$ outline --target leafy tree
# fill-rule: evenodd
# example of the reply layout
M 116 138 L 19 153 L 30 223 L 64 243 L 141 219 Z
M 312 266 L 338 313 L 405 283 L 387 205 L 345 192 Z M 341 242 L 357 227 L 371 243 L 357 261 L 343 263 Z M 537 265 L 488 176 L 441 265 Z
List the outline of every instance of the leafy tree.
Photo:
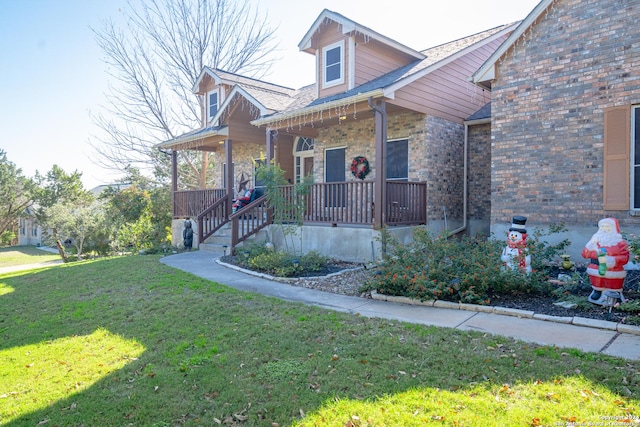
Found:
M 24 215 L 26 208 L 32 205 L 33 194 L 36 187 L 34 181 L 22 175 L 22 170 L 16 166 L 13 162 L 9 161 L 5 151 L 0 148 L 0 234 L 3 244 L 15 237 L 14 230 L 20 217 Z
M 67 203 L 57 203 L 47 209 L 47 225 L 55 231 L 53 237 L 57 242 L 70 240 L 76 249 L 78 259 L 82 259 L 85 242 L 95 236 L 99 234 L 103 216 L 103 212 L 99 203 L 92 203 L 84 205 L 80 205 Z M 66 259 L 64 253 L 60 254 Z
M 192 96 L 191 90 L 205 65 L 256 77 L 263 75 L 273 60 L 267 57 L 273 50 L 274 32 L 248 0 L 130 0 L 124 15 L 124 26 L 108 20 L 101 29 L 94 29 L 97 42 L 104 55 L 108 71 L 119 84 L 113 86 L 107 96 L 106 111 L 93 117 L 94 122 L 104 135 L 92 142 L 98 153 L 96 161 L 105 167 L 121 171 L 130 165 L 155 171 L 157 176 L 168 177 L 169 157 L 154 149 L 154 145 L 200 126 L 204 114 L 205 98 Z M 182 150 L 180 154 L 182 181 L 188 186 L 204 188 L 211 163 L 210 153 Z
M 50 171 L 43 175 L 36 171 L 35 181 L 39 186 L 34 196 L 40 208 L 39 215 L 44 215 L 47 208 L 59 203 L 70 204 L 89 205 L 93 200 L 93 196 L 90 191 L 84 189 L 81 179 L 83 174 L 77 170 L 71 173 L 66 173 L 59 165 L 54 165 Z

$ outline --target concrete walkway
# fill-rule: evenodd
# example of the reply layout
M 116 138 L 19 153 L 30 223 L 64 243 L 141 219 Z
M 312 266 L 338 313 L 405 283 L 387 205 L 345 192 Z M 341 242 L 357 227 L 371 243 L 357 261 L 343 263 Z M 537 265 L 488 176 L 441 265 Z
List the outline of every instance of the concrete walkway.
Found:
M 347 296 L 294 286 L 262 276 L 257 276 L 240 269 L 227 267 L 218 263 L 216 253 L 204 251 L 196 251 L 162 257 L 161 262 L 167 265 L 242 291 L 254 292 L 284 300 L 303 303 L 337 311 L 351 313 L 374 318 L 394 319 L 405 322 L 482 332 L 514 338 L 522 341 L 568 348 L 572 348 L 634 360 L 640 360 L 640 328 L 607 322 L 576 318 L 570 323 L 571 319 L 546 316 L 539 318 L 519 317 L 517 311 L 503 309 L 508 315 L 491 312 L 476 311 L 478 307 L 455 304 L 444 307 L 413 305 L 396 302 Z

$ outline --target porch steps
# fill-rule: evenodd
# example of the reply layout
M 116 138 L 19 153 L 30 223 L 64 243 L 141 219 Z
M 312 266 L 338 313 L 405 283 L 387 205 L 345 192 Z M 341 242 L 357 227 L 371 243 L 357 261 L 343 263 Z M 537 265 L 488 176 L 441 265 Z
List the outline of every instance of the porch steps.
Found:
M 213 235 L 199 245 L 199 249 L 216 253 L 221 255 L 225 254 L 230 254 L 231 242 L 231 224 L 229 223 L 225 225 Z M 268 235 L 266 230 L 260 230 L 259 232 L 247 239 L 247 241 L 268 241 Z

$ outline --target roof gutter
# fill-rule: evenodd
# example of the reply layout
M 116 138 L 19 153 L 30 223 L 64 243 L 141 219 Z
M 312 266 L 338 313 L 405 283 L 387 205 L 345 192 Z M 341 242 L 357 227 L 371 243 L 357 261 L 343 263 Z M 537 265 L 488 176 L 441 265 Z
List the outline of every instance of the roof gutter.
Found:
M 302 116 L 307 116 L 311 114 L 318 113 L 326 110 L 360 102 L 368 102 L 369 98 L 378 98 L 386 95 L 383 89 L 376 89 L 365 93 L 359 93 L 353 96 L 303 108 L 280 114 L 259 118 L 250 122 L 253 126 L 267 126 L 274 123 L 290 120 Z

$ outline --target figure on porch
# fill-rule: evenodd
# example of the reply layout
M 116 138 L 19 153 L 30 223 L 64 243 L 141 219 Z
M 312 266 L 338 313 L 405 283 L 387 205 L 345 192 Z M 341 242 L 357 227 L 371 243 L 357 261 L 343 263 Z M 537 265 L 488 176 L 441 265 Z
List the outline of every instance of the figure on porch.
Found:
M 627 243 L 621 235 L 618 219 L 613 218 L 600 219 L 598 226 L 598 230 L 588 242 L 582 252 L 583 257 L 591 260 L 587 270 L 593 290 L 588 299 L 592 303 L 599 305 L 607 305 L 606 291 L 613 291 L 619 295 L 619 302 L 625 302 L 622 292 L 625 278 L 627 273 L 623 266 L 629 262 L 629 252 Z
M 186 220 L 184 225 L 185 227 L 183 231 L 183 241 L 185 250 L 191 251 L 193 243 L 193 232 L 192 225 L 190 220 Z
M 527 252 L 527 246 L 526 242 L 527 234 L 525 227 L 527 218 L 522 216 L 514 216 L 512 219 L 512 223 L 507 238 L 507 245 L 502 252 L 501 259 L 505 264 L 505 266 L 514 270 L 519 269 L 524 272 L 531 273 L 532 269 L 531 264 L 531 257 Z

